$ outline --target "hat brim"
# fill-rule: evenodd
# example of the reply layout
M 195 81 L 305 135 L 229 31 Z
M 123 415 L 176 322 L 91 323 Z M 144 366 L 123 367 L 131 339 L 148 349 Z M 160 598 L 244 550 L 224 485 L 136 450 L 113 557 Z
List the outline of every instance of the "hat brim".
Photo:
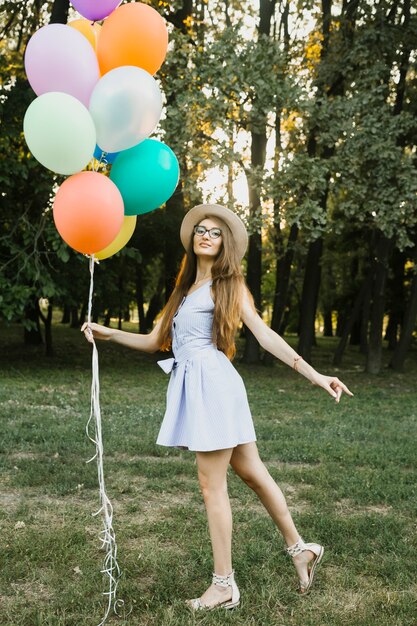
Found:
M 180 232 L 180 236 L 183 246 L 187 251 L 193 232 L 194 226 L 198 224 L 207 216 L 217 217 L 224 221 L 229 227 L 232 233 L 239 259 L 243 259 L 248 245 L 248 235 L 244 224 L 240 218 L 231 210 L 221 205 L 213 204 L 202 204 L 194 207 L 187 212 L 182 222 Z

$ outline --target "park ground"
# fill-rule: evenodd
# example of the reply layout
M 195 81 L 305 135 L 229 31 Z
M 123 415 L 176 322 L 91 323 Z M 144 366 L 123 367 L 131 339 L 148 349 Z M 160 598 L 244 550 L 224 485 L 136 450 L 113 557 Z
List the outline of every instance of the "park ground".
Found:
M 336 373 L 355 393 L 354 399 L 343 397 L 340 405 L 279 362 L 270 368 L 234 363 L 245 380 L 256 427 L 261 457 L 283 490 L 304 540 L 322 542 L 327 549 L 312 592 L 307 598 L 297 595 L 295 574 L 280 537 L 254 494 L 230 470 L 229 487 L 234 519 L 234 568 L 243 599 L 239 610 L 191 614 L 182 600 L 200 595 L 209 583 L 212 569 L 209 538 L 193 453 L 155 446 L 155 441 L 163 414 L 167 379 L 156 363 L 159 355 L 144 355 L 102 342 L 99 346 L 106 488 L 113 506 L 121 578 L 118 595 L 126 602 L 120 617 L 110 617 L 108 624 L 143 626 L 233 625 L 240 626 L 411 626 L 417 625 L 416 445 L 417 427 L 417 353 L 410 350 L 404 374 L 384 369 L 377 378 L 363 373 L 364 357 L 352 346 Z M 42 347 L 23 348 L 21 327 L 0 326 L 0 624 L 10 626 L 95 626 L 104 614 L 102 568 L 103 557 L 98 536 L 101 529 L 100 519 L 91 515 L 99 508 L 96 463 L 85 463 L 95 452 L 85 433 L 90 404 L 91 348 L 79 332 L 54 325 L 55 358 L 45 358 Z M 337 339 L 320 339 L 313 353 L 315 367 L 324 373 L 332 373 L 331 359 Z

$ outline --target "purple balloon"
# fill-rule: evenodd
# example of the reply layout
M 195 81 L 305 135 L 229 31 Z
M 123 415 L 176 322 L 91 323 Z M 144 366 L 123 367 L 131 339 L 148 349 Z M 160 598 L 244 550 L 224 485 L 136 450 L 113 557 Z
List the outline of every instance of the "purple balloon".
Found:
M 111 13 L 120 5 L 122 0 L 71 0 L 72 4 L 81 15 L 86 18 L 94 21 L 103 19 Z
M 26 49 L 25 58 L 25 66 L 27 77 L 32 88 L 38 96 L 48 92 L 63 92 L 73 96 L 80 101 L 88 108 L 91 94 L 100 77 L 98 62 L 93 48 L 87 38 L 78 31 L 69 26 L 61 24 L 50 24 L 39 29 L 31 38 Z

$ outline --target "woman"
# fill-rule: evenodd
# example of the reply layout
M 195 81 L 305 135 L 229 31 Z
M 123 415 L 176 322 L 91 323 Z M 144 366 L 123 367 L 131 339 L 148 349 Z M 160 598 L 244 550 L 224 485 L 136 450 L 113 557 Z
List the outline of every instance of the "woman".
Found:
M 314 543 L 304 543 L 296 529 L 282 492 L 270 475 L 258 455 L 255 432 L 243 382 L 230 360 L 235 354 L 234 338 L 240 320 L 250 329 L 262 347 L 303 375 L 314 384 L 324 388 L 338 403 L 343 392 L 352 395 L 345 385 L 335 377 L 321 375 L 307 363 L 280 337 L 265 324 L 256 312 L 252 297 L 245 284 L 240 265 L 247 247 L 248 237 L 243 222 L 230 210 L 219 205 L 198 205 L 187 213 L 182 223 L 180 236 L 186 252 L 175 288 L 154 329 L 149 335 L 133 334 L 92 324 L 81 327 L 90 341 L 94 338 L 113 341 L 132 348 L 149 352 L 172 349 L 175 357 L 158 362 L 164 371 L 171 374 L 167 395 L 167 407 L 157 440 L 158 445 L 178 447 L 195 451 L 198 469 L 198 477 L 206 508 L 214 562 L 214 572 L 211 586 L 199 598 L 186 601 L 193 610 L 238 607 L 240 595 L 234 577 L 231 555 L 232 517 L 227 488 L 227 469 L 230 464 L 238 476 L 255 491 L 283 536 L 299 577 L 300 592 L 305 594 L 310 590 L 316 568 L 323 556 L 323 547 Z

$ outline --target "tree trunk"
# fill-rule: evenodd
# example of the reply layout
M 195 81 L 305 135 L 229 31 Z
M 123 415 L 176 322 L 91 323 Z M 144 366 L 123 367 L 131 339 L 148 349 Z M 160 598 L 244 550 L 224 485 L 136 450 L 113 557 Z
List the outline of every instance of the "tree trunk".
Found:
M 398 328 L 400 324 L 400 319 L 397 312 L 391 311 L 389 314 L 388 322 L 386 328 L 384 340 L 388 342 L 388 349 L 392 351 L 395 349 L 397 342 L 397 338 Z
M 404 282 L 405 278 L 404 273 L 406 258 L 404 253 L 395 248 L 392 257 L 391 271 L 392 273 L 387 286 L 387 290 L 389 298 L 389 319 L 386 331 L 385 338 L 388 342 L 388 348 L 393 351 L 397 345 L 398 330 L 402 322 L 404 314 L 404 303 L 405 299 L 404 286 Z
M 311 362 L 311 350 L 315 336 L 315 319 L 321 275 L 321 268 L 320 263 L 324 240 L 320 237 L 309 244 L 303 283 L 300 314 L 298 352 L 307 362 Z M 331 0 L 322 0 L 321 6 L 322 10 L 322 44 L 316 82 L 317 98 L 328 97 L 334 86 L 323 80 L 323 73 L 325 69 L 325 61 L 328 54 L 330 29 L 331 25 Z M 310 130 L 307 142 L 307 152 L 310 158 L 329 158 L 335 150 L 332 146 L 326 146 L 321 155 L 317 140 L 320 130 L 316 124 Z M 327 186 L 319 205 L 326 211 L 328 190 Z
M 253 295 L 256 308 L 260 313 L 261 309 L 261 289 L 260 285 L 262 272 L 261 249 L 261 237 L 260 233 L 253 233 L 249 240 L 249 251 L 247 256 L 248 260 L 247 267 L 247 282 L 249 289 Z M 244 363 L 255 363 L 259 362 L 260 356 L 260 347 L 258 341 L 250 330 L 246 327 L 245 334 L 245 345 L 243 359 Z
M 25 309 L 25 320 L 30 323 L 30 328 L 24 328 L 24 345 L 39 345 L 43 343 L 43 340 L 40 325 L 39 316 L 39 312 L 38 297 L 33 297 L 28 303 Z
M 280 334 L 284 332 L 288 319 L 288 311 L 286 307 L 288 299 L 288 291 L 292 261 L 294 254 L 294 244 L 298 235 L 298 227 L 295 223 L 291 226 L 287 242 L 287 247 L 284 255 L 284 243 L 281 225 L 281 201 L 277 198 L 274 202 L 274 228 L 275 232 L 274 247 L 276 260 L 275 291 L 272 306 L 271 329 Z M 274 162 L 274 177 L 280 177 L 280 162 L 282 151 L 281 121 L 282 117 L 282 103 L 278 102 L 275 111 L 275 139 Z M 282 11 L 279 31 L 282 35 L 283 51 L 285 55 L 289 55 L 290 43 L 288 26 L 289 8 L 289 1 L 287 0 L 284 6 L 280 7 Z M 271 366 L 275 358 L 271 353 L 265 351 L 263 358 L 264 365 Z M 269 5 L 269 20 L 271 20 L 275 6 Z M 276 21 L 274 27 L 274 38 L 276 35 Z M 268 17 L 268 6 L 264 15 Z
M 374 261 L 374 277 L 372 291 L 372 303 L 370 317 L 369 341 L 366 365 L 366 372 L 372 374 L 377 374 L 380 372 L 382 360 L 382 339 L 383 323 L 385 307 L 385 291 L 388 267 L 388 261 L 392 247 L 392 241 L 388 240 L 382 233 L 379 233 L 377 243 L 375 260 Z
M 249 249 L 247 257 L 247 284 L 253 296 L 257 310 L 261 313 L 262 247 L 261 232 L 254 232 L 249 238 Z M 260 171 L 264 169 L 266 154 L 267 137 L 266 132 L 266 118 L 264 113 L 258 110 L 256 96 L 253 100 L 251 130 L 251 171 Z M 260 0 L 259 13 L 258 36 L 270 36 L 271 20 L 275 8 L 276 0 Z M 246 328 L 245 336 L 246 338 L 243 359 L 245 363 L 255 363 L 260 361 L 260 345 L 252 333 Z M 253 220 L 258 216 L 261 206 L 257 183 L 248 175 L 248 180 L 250 215 Z
M 38 302 L 38 313 L 40 318 L 44 324 L 45 332 L 45 352 L 46 356 L 50 357 L 54 356 L 54 351 L 52 341 L 52 319 L 53 307 L 50 301 L 48 304 L 47 314 L 45 316 L 41 310 Z
M 282 336 L 285 334 L 286 330 L 289 320 L 290 309 L 291 308 L 287 307 L 284 312 L 281 323 L 278 333 Z
M 314 340 L 314 328 L 317 303 L 320 281 L 321 268 L 320 263 L 323 246 L 323 239 L 320 237 L 310 244 L 308 252 L 302 292 L 301 309 L 300 332 L 298 347 L 298 352 L 307 362 L 311 362 L 311 350 Z
M 326 337 L 333 337 L 333 330 L 332 315 L 332 311 L 331 309 L 327 309 L 323 311 L 323 320 L 324 324 L 323 331 L 323 336 Z
M 144 334 L 146 331 L 144 305 L 143 283 L 142 264 L 138 263 L 136 267 L 136 301 L 138 310 L 139 326 L 139 333 Z
M 184 251 L 178 237 L 181 223 L 185 213 L 184 196 L 182 187 L 180 183 L 174 193 L 168 200 L 164 208 L 164 261 L 163 270 L 164 274 L 165 302 L 167 302 L 175 285 L 175 281 Z M 185 35 L 187 34 L 187 23 L 190 18 L 195 17 L 193 13 L 195 6 L 194 0 L 182 0 L 175 12 L 166 14 L 166 19 L 173 23 L 175 27 Z M 187 174 L 187 163 L 185 157 L 180 164 L 181 178 L 185 178 Z M 169 97 L 167 101 L 167 111 L 173 105 L 177 97 L 174 91 Z M 198 20 L 197 18 L 196 23 L 200 22 L 200 26 L 203 30 L 205 26 L 204 19 Z M 204 3 L 201 3 L 200 9 L 201 13 L 200 17 L 204 16 Z M 166 136 L 164 140 L 171 146 L 171 137 Z M 142 319 L 142 326 L 146 326 L 148 322 Z M 152 320 L 156 316 L 157 312 L 151 314 Z M 176 67 L 174 73 L 181 71 Z M 175 55 L 175 48 L 171 54 Z M 175 137 L 173 137 L 173 142 L 175 146 Z M 175 79 L 175 75 L 171 78 Z
M 335 352 L 333 360 L 333 365 L 337 366 L 341 363 L 344 351 L 346 347 L 349 336 L 359 316 L 367 291 L 368 293 L 371 281 L 371 274 L 369 274 L 357 295 L 353 306 L 349 316 L 344 316 L 345 321 L 344 326 L 339 343 Z
M 346 315 L 345 311 L 338 309 L 337 313 L 336 334 L 337 337 L 342 337 L 346 321 Z
M 179 241 L 178 233 L 185 213 L 183 192 L 181 188 L 177 188 L 173 196 L 168 200 L 164 209 L 165 214 L 164 253 L 164 270 L 165 302 L 167 302 L 174 287 L 176 278 L 184 252 L 183 248 Z M 185 165 L 182 171 L 186 171 Z
M 69 7 L 69 0 L 54 0 L 52 8 L 51 15 L 49 23 L 60 23 L 65 24 L 67 23 Z
M 368 351 L 368 335 L 369 327 L 370 313 L 371 307 L 372 283 L 370 283 L 368 290 L 365 295 L 364 301 L 362 309 L 361 322 L 360 345 L 360 353 L 366 355 Z
M 360 345 L 361 335 L 361 311 L 359 311 L 356 319 L 353 324 L 350 335 L 350 339 L 349 344 L 353 346 L 358 346 Z
M 254 299 L 256 309 L 261 313 L 261 289 L 262 267 L 262 241 L 260 232 L 253 232 L 249 238 L 249 247 L 247 257 L 247 283 L 250 291 Z M 266 153 L 266 129 L 261 132 L 252 131 L 251 135 L 252 139 L 251 148 L 251 166 L 254 168 L 264 168 Z M 259 343 L 249 329 L 245 333 L 246 338 L 243 359 L 247 363 L 254 363 L 259 362 L 260 356 L 260 350 Z M 258 214 L 261 204 L 258 192 L 256 186 L 249 176 L 248 179 L 250 212 L 253 219 Z
M 69 324 L 71 320 L 71 307 L 68 305 L 64 305 L 63 308 L 63 313 L 61 321 L 61 324 Z
M 291 269 L 293 261 L 295 244 L 298 236 L 299 230 L 298 225 L 294 224 L 291 227 L 287 242 L 287 247 L 284 255 L 281 261 L 277 261 L 277 266 L 275 292 L 273 306 L 273 313 L 271 323 L 271 328 L 278 333 L 287 303 Z M 283 245 L 281 232 L 277 233 L 280 238 L 280 248 L 282 249 Z M 276 230 L 280 230 L 279 223 Z
M 406 308 L 400 337 L 389 365 L 390 368 L 398 371 L 402 371 L 407 352 L 411 341 L 413 331 L 415 327 L 417 315 L 417 244 L 414 249 L 414 272 L 410 288 L 410 296 Z
M 80 325 L 80 320 L 78 314 L 78 307 L 75 305 L 71 307 L 70 315 L 71 314 L 70 328 L 76 328 L 78 329 Z
M 299 230 L 295 223 L 291 227 L 287 242 L 287 246 L 283 257 L 281 257 L 283 249 L 283 237 L 279 222 L 275 226 L 277 242 L 276 247 L 277 265 L 275 281 L 275 291 L 273 303 L 273 311 L 271 323 L 271 329 L 280 334 L 284 331 L 281 330 L 286 327 L 286 320 L 284 323 L 284 316 L 289 298 L 289 288 L 291 269 L 294 256 L 294 245 L 297 239 Z M 275 359 L 269 352 L 265 352 L 263 359 L 265 365 L 270 366 Z
M 84 302 L 82 306 L 79 318 L 79 322 L 81 326 L 84 322 L 85 322 L 88 308 L 88 306 L 86 302 Z
M 121 259 L 121 263 L 119 267 L 118 286 L 118 330 L 122 330 L 123 312 L 123 305 L 122 301 L 123 297 L 124 281 L 124 266 L 123 259 Z
M 163 300 L 164 280 L 160 278 L 155 292 L 151 298 L 146 315 L 145 320 L 145 332 L 152 328 L 155 319 L 162 306 Z

